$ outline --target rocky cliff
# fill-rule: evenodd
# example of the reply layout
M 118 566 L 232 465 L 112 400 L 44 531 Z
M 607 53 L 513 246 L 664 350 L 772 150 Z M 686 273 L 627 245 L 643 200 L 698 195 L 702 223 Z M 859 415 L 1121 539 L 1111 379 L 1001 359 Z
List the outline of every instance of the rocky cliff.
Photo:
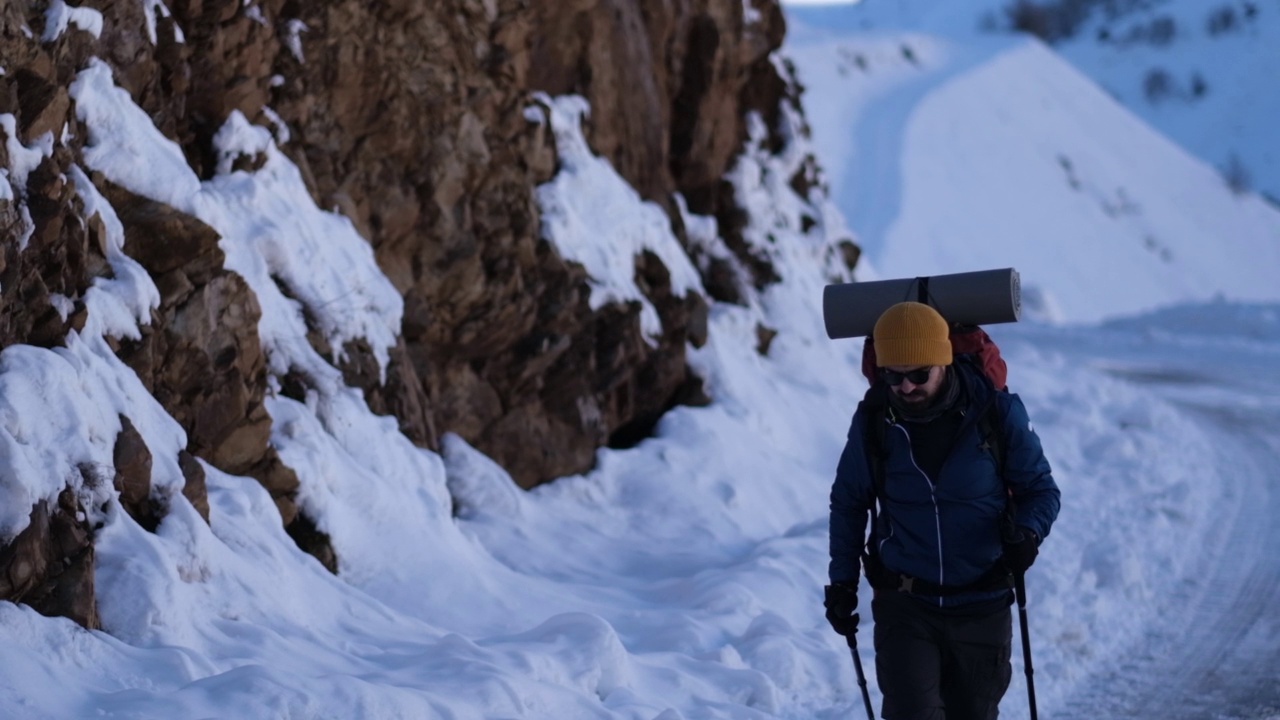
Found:
M 400 337 L 384 369 L 362 342 L 335 348 L 318 328 L 308 338 L 377 412 L 395 416 L 401 431 L 421 447 L 436 449 L 442 433 L 454 432 L 503 465 L 524 488 L 590 468 L 597 448 L 636 443 L 672 405 L 708 401 L 685 359 L 686 346 L 705 343 L 708 301 L 733 302 L 777 279 L 767 258 L 740 235 L 746 220 L 726 176 L 747 143 L 750 117 L 763 119 L 765 149 L 783 150 L 782 107 L 799 92 L 774 54 L 785 32 L 775 0 L 414 0 L 302 2 L 295 0 L 106 0 L 9 0 L 0 11 L 0 160 L 8 187 L 0 186 L 0 343 L 58 347 L 87 322 L 84 295 L 96 279 L 112 276 L 103 217 L 88 207 L 76 182 L 91 182 L 124 226 L 124 251 L 153 278 L 161 298 L 140 338 L 114 338 L 112 348 L 187 433 L 183 494 L 208 518 L 202 463 L 259 480 L 270 492 L 292 537 L 336 572 L 341 562 L 295 502 L 299 479 L 274 451 L 264 398 L 273 391 L 301 399 L 315 380 L 299 369 L 273 373 L 259 336 L 260 304 L 244 278 L 227 268 L 218 232 L 192 215 L 80 169 L 93 135 L 77 112 L 73 84 L 96 57 L 202 179 L 221 172 L 213 138 L 235 112 L 272 131 L 279 147 L 299 169 L 316 204 L 344 214 L 374 250 L 379 266 L 404 299 Z M 677 237 L 700 268 L 709 297 L 673 292 L 668 268 L 653 254 L 636 258 L 636 281 L 661 317 L 661 337 L 643 337 L 636 302 L 590 307 L 585 268 L 564 258 L 543 234 L 535 190 L 558 172 L 555 136 L 547 122 L 530 122 L 541 98 L 573 94 L 590 102 L 586 139 L 646 199 L 665 209 Z M 150 487 L 152 456 L 123 415 L 112 468 L 85 466 L 56 502 L 37 502 L 26 528 L 0 548 L 0 596 L 93 626 L 93 527 L 72 487 L 81 482 L 113 485 L 120 505 L 144 527 L 154 528 L 166 509 Z M 716 219 L 729 256 L 707 254 L 688 238 L 681 203 L 688 212 Z M 801 195 L 816 180 L 811 161 L 791 181 Z M 253 173 L 256 160 L 243 157 L 235 169 Z M 852 267 L 857 251 L 846 241 L 845 265 Z

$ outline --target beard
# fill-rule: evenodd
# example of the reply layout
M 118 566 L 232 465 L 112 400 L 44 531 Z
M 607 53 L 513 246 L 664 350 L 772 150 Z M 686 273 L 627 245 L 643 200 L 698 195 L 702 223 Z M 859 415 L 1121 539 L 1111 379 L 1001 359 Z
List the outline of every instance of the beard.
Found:
M 904 393 L 899 391 L 895 391 L 899 399 L 905 404 L 913 406 L 921 406 L 929 401 L 930 396 L 923 388 L 917 388 L 908 393 Z

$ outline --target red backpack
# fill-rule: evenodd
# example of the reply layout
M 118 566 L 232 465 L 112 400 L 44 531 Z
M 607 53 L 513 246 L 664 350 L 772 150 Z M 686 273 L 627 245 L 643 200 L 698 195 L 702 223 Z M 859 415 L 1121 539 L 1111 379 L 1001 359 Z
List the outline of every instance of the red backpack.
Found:
M 951 342 L 954 357 L 959 360 L 971 362 L 976 366 L 990 379 L 997 390 L 1007 390 L 1007 366 L 1000 354 L 999 348 L 984 330 L 977 326 L 953 326 L 949 338 Z M 862 360 L 862 372 L 872 385 L 876 382 L 878 374 L 873 336 L 868 335 L 864 344 Z

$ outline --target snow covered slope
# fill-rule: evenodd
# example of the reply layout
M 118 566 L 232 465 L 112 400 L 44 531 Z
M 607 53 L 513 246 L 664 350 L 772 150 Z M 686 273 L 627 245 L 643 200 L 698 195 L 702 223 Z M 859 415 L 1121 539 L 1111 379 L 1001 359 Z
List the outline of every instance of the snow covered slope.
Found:
M 801 28 L 788 50 L 808 91 L 804 100 L 820 159 L 828 169 L 833 194 L 881 277 L 899 277 L 1012 266 L 1022 271 L 1028 311 L 1040 318 L 1087 321 L 1218 295 L 1247 300 L 1280 299 L 1280 212 L 1258 196 L 1231 192 L 1216 170 L 1152 129 L 1039 41 L 1030 38 L 972 34 L 960 40 L 929 33 L 868 33 L 831 23 L 820 32 Z
M 1181 0 L 1157 4 L 1111 20 L 1101 16 L 1087 24 L 1077 37 L 1059 44 L 1059 52 L 1142 118 L 1215 167 L 1242 190 L 1253 189 L 1280 203 L 1280 100 L 1280 4 L 1225 0 Z
M 1085 11 L 1069 25 L 1070 34 L 1053 33 L 1054 49 L 1142 119 L 1216 169 L 1239 189 L 1256 191 L 1276 202 L 1280 196 L 1280 136 L 1274 130 L 1280 111 L 1280 93 L 1275 92 L 1280 71 L 1280 5 L 1262 0 L 1173 0 L 1101 2 L 1094 0 L 1037 0 L 1028 4 L 1049 10 L 1074 7 Z M 917 0 L 867 0 L 857 5 L 788 3 L 787 10 L 793 40 L 814 28 L 888 32 L 927 32 L 955 38 L 1002 34 L 1009 30 L 1011 0 L 965 0 L 934 4 Z
M 301 341 L 299 310 L 350 290 L 364 313 L 326 315 L 335 337 L 390 338 L 397 304 L 377 302 L 386 283 L 348 222 L 311 204 L 292 165 L 265 134 L 233 120 L 218 139 L 225 152 L 265 152 L 268 162 L 253 172 L 225 167 L 214 179 L 198 180 L 104 72 L 90 68 L 76 94 L 95 148 L 88 168 L 197 212 L 222 231 L 229 259 L 254 282 L 263 264 L 296 279 L 295 301 L 266 282 L 256 285 L 275 362 L 307 368 L 325 382 L 299 402 L 280 395 L 270 403 L 279 445 L 346 561 L 335 578 L 282 532 L 279 512 L 258 482 L 209 469 L 209 524 L 179 494 L 154 534 L 121 512 L 110 485 L 89 488 L 100 519 L 97 579 L 104 629 L 92 631 L 11 603 L 0 603 L 0 718 L 521 718 L 833 720 L 862 712 L 846 645 L 827 628 L 820 608 L 827 556 L 827 492 L 852 409 L 862 391 L 857 342 L 825 339 L 818 309 L 829 260 L 822 226 L 805 228 L 787 183 L 795 167 L 754 147 L 731 177 L 749 212 L 746 236 L 775 258 L 782 281 L 739 305 L 712 303 L 708 344 L 689 353 L 715 402 L 668 413 L 652 437 L 631 450 L 602 450 L 596 470 L 523 493 L 502 468 L 452 435 L 439 454 L 415 448 Z M 1212 303 L 1082 330 L 1029 323 L 994 328 L 1064 491 L 1064 511 L 1029 578 L 1042 716 L 1058 716 L 1109 656 L 1143 641 L 1161 621 L 1159 599 L 1221 594 L 1201 570 L 1224 556 L 1269 558 L 1264 545 L 1234 546 L 1221 525 L 1237 517 L 1244 531 L 1273 527 L 1271 505 L 1256 503 L 1255 486 L 1280 460 L 1275 443 L 1245 444 L 1232 462 L 1217 442 L 1240 409 L 1274 424 L 1280 404 L 1280 305 Z M 130 267 L 121 232 L 109 234 L 114 277 L 96 283 L 88 302 L 91 322 L 62 349 L 9 346 L 0 355 L 0 491 L 24 512 L 27 492 L 57 492 L 65 471 L 84 461 L 108 467 L 118 414 L 127 413 L 156 455 L 171 456 L 186 443 L 179 428 L 112 353 L 108 338 L 136 335 L 157 292 L 150 278 Z M 975 86 L 1020 79 L 1012 66 L 1046 64 L 1043 47 L 1013 42 L 968 51 L 923 38 L 908 45 L 922 73 L 890 38 L 872 59 L 888 68 L 875 92 L 903 105 L 938 101 L 962 136 L 975 121 L 1001 124 L 982 137 L 1014 178 L 953 164 L 893 161 L 919 151 L 912 130 L 873 150 L 908 180 L 931 168 L 959 188 L 1000 181 L 1036 189 L 1063 184 L 1051 221 L 1089 228 L 1123 170 L 1092 145 L 1033 144 L 1023 126 L 1044 117 L 928 83 L 943 76 Z M 1066 233 L 1050 233 L 1023 260 L 1028 277 L 1084 308 L 1082 282 L 1099 308 L 1137 305 L 1126 284 L 1083 281 L 1077 269 L 1115 263 L 1110 246 Z M 1231 214 L 1205 216 L 1203 234 L 1229 239 L 1244 258 L 1198 256 L 1209 270 L 1227 265 L 1249 278 L 1272 236 L 1248 233 Z M 1167 299 L 1186 292 L 1158 252 L 1142 251 L 1129 258 L 1143 290 Z M 934 228 L 947 203 L 920 201 L 886 184 L 886 201 L 911 227 Z M 971 250 L 998 258 L 1027 242 L 1018 225 L 991 220 Z M 600 186 L 627 218 L 643 214 L 635 194 L 610 181 Z M 1025 718 L 1021 667 L 1016 667 L 1003 715 Z M 77 185 L 113 230 L 115 213 L 77 174 Z M 709 245 L 723 244 L 709 218 L 685 218 Z M 1004 218 L 1032 198 L 1030 191 L 998 206 Z M 178 470 L 158 463 L 153 474 L 170 488 Z M 1271 223 L 1271 216 L 1245 204 L 1246 222 Z M 1080 188 L 1073 188 L 1060 154 L 1069 151 Z M 569 191 L 564 202 L 597 202 L 599 195 Z M 1124 135 L 1143 159 L 1150 139 Z M 1201 167 L 1176 154 L 1169 172 Z M 762 326 L 779 332 L 762 353 Z

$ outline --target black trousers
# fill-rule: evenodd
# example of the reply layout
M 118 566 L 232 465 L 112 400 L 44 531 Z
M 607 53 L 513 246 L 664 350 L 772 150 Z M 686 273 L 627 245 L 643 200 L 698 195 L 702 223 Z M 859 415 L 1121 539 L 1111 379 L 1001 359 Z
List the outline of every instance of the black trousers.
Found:
M 872 602 L 877 678 L 884 699 L 880 715 L 887 720 L 994 720 L 998 715 L 998 705 L 1009 686 L 1012 670 L 1010 662 L 1012 634 L 1011 612 L 1007 602 L 997 603 L 978 612 L 961 614 L 939 608 L 903 592 L 878 592 Z

